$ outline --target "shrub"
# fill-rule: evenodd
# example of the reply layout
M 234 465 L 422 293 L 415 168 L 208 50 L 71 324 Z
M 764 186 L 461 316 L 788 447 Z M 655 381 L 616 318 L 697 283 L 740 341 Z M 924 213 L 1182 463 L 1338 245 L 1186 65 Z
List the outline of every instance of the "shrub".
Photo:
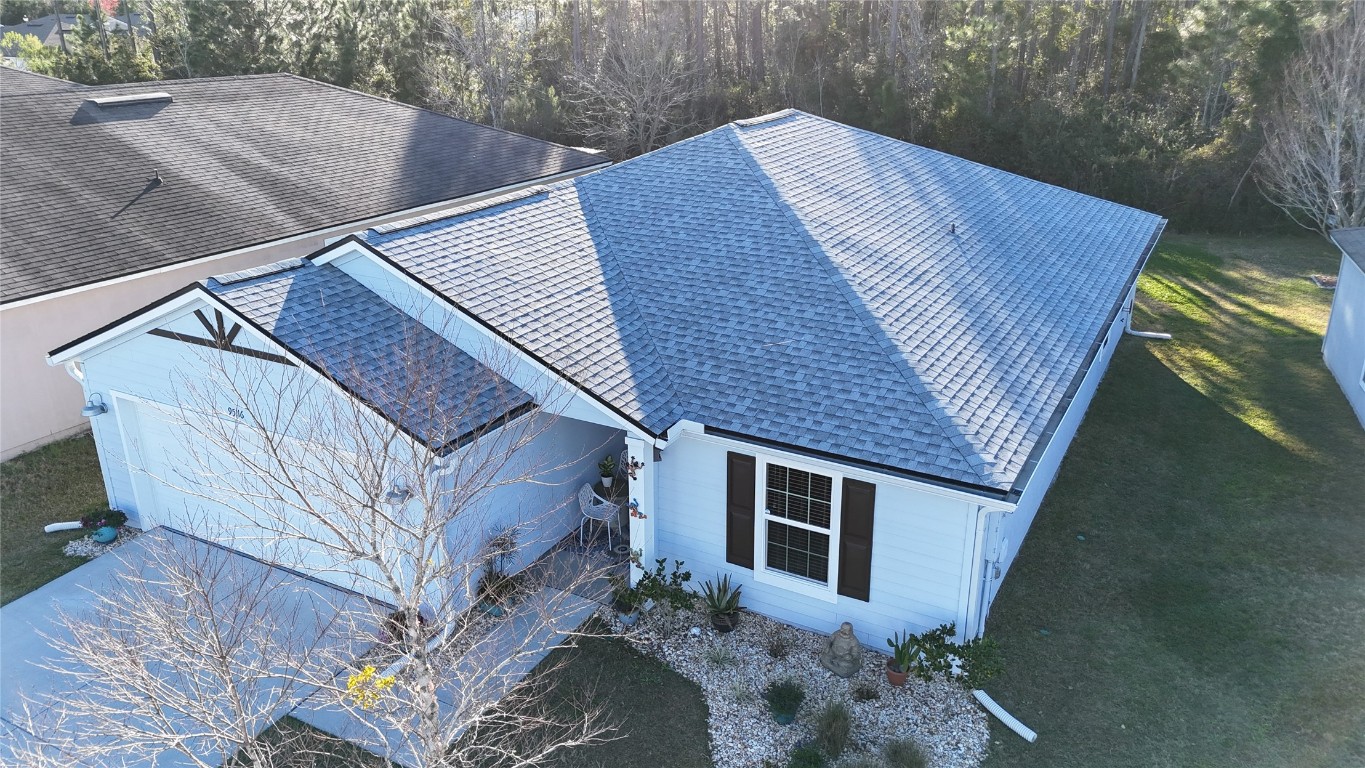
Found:
M 716 582 L 708 580 L 702 584 L 703 599 L 707 613 L 712 616 L 726 616 L 739 611 L 742 586 L 736 586 L 732 588 L 728 574 L 718 578 Z
M 666 558 L 658 558 L 654 570 L 645 570 L 636 583 L 636 589 L 644 599 L 653 599 L 656 604 L 665 604 L 676 610 L 682 610 L 691 607 L 694 601 L 694 595 L 686 589 L 686 585 L 691 579 L 691 572 L 682 569 L 683 561 L 675 560 L 671 574 L 666 570 Z M 643 568 L 636 551 L 632 551 L 632 561 Z
M 722 645 L 712 645 L 706 651 L 706 660 L 712 665 L 721 668 L 725 668 L 733 666 L 737 663 L 737 658 L 731 649 Z
M 792 753 L 787 764 L 787 768 L 824 768 L 827 764 L 826 758 L 819 749 L 812 745 L 803 745 L 797 747 Z
M 908 739 L 898 739 L 887 743 L 883 749 L 883 758 L 889 768 L 926 768 L 928 764 L 927 757 L 921 747 L 915 741 Z
M 912 636 L 914 648 L 919 652 L 912 660 L 908 670 L 924 681 L 931 681 L 936 675 L 949 673 L 952 667 L 950 655 L 959 649 L 950 639 L 955 634 L 955 623 L 944 624 L 918 636 Z
M 851 714 L 849 708 L 841 701 L 831 701 L 826 704 L 817 717 L 815 725 L 815 742 L 825 754 L 836 760 L 842 754 L 846 746 L 851 729 Z
M 119 528 L 126 524 L 128 519 L 126 514 L 118 510 L 108 509 L 98 509 L 81 516 L 80 522 L 83 528 L 93 529 L 105 526 Z
M 787 657 L 791 650 L 792 642 L 790 635 L 784 629 L 779 627 L 770 632 L 765 639 L 765 648 L 770 656 L 775 659 L 783 659 Z
M 764 690 L 764 697 L 775 714 L 795 715 L 805 698 L 804 686 L 798 681 L 792 678 L 788 678 L 783 680 L 771 682 Z
M 993 638 L 983 637 L 963 643 L 957 650 L 962 672 L 962 682 L 969 688 L 979 688 L 982 684 L 1004 672 L 1003 661 L 998 644 Z
M 886 768 L 886 764 L 874 757 L 863 755 L 846 760 L 839 763 L 839 768 Z
M 869 701 L 879 699 L 880 695 L 880 689 L 873 683 L 866 681 L 860 681 L 853 686 L 852 695 L 855 700 L 860 701 Z

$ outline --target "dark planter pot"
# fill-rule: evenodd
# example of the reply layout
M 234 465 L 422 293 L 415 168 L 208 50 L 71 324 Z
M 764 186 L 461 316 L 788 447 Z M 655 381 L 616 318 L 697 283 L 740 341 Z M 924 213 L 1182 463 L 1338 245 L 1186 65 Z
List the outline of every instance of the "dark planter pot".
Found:
M 639 608 L 631 604 L 618 601 L 613 601 L 613 606 L 621 623 L 627 627 L 631 627 L 635 625 L 638 620 L 639 612 Z
M 775 710 L 771 710 L 772 717 L 777 724 L 782 725 L 789 725 L 793 723 L 796 717 L 795 713 L 789 712 L 780 712 Z
M 104 526 L 96 529 L 90 536 L 96 543 L 104 544 L 108 544 L 113 542 L 117 538 L 118 532 L 117 528 L 109 526 Z
M 486 600 L 478 602 L 478 609 L 482 612 L 495 618 L 503 616 L 505 612 L 502 606 L 497 603 Z
M 710 618 L 712 626 L 717 632 L 724 633 L 730 632 L 737 628 L 739 624 L 739 612 L 727 614 L 713 614 Z
M 895 665 L 893 661 L 888 661 L 886 667 L 886 673 L 888 681 L 891 685 L 899 687 L 905 685 L 907 678 L 907 672 L 898 669 Z

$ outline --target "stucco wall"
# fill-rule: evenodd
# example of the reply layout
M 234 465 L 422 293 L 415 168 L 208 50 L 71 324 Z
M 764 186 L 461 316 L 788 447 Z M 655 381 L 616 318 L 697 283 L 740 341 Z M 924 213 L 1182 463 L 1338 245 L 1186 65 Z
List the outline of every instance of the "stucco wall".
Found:
M 1323 351 L 1324 361 L 1337 380 L 1360 421 L 1365 427 L 1365 385 L 1361 385 L 1365 369 L 1365 272 L 1351 259 L 1343 255 L 1337 288 L 1333 300 L 1330 318 L 1324 341 Z

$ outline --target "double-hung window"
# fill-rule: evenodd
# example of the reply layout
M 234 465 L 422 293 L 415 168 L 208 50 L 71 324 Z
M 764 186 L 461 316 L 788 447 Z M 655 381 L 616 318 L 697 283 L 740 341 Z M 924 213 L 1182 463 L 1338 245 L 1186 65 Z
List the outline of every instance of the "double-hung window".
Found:
M 785 463 L 766 462 L 761 472 L 758 492 L 761 509 L 758 528 L 758 549 L 762 561 L 759 566 L 760 579 L 776 581 L 794 589 L 826 599 L 834 599 L 832 574 L 837 573 L 837 516 L 839 488 L 835 477 Z

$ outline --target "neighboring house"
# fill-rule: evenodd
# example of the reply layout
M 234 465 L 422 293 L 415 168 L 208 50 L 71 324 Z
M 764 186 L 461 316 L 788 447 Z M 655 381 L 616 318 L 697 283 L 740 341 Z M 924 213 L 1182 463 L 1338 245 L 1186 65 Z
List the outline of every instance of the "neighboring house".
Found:
M 1337 283 L 1323 346 L 1324 361 L 1337 380 L 1361 423 L 1365 427 L 1365 227 L 1333 230 L 1330 237 L 1343 253 Z
M 34 36 L 45 46 L 67 50 L 70 43 L 65 37 L 78 33 L 80 25 L 80 16 L 76 14 L 49 14 L 45 16 L 29 19 L 14 25 L 0 25 L 0 37 L 10 32 Z M 128 15 L 106 16 L 104 23 L 105 32 L 116 34 L 127 34 L 130 27 L 129 20 L 140 38 L 146 36 L 150 29 L 144 22 L 140 14 L 133 13 Z M 14 51 L 4 51 L 5 55 L 14 55 Z
M 306 254 L 344 233 L 586 171 L 607 164 L 598 156 L 289 75 L 248 76 L 88 87 L 0 67 L 0 419 L 0 460 L 87 428 L 79 387 L 68 376 L 43 364 L 46 351 L 198 279 Z
M 561 503 L 593 474 L 592 459 L 624 449 L 641 465 L 631 485 L 630 541 L 646 558 L 682 559 L 699 580 L 726 573 L 742 585 L 746 607 L 794 624 L 828 632 L 845 619 L 873 646 L 899 629 L 923 630 L 951 620 L 968 638 L 981 634 L 988 610 L 1127 325 L 1137 277 L 1165 225 L 1160 217 L 790 110 L 732 124 L 602 171 L 451 212 L 372 228 L 303 259 L 202 282 L 52 353 L 50 362 L 79 370 L 87 395 L 102 397 L 112 411 L 92 419 L 111 502 L 147 525 L 173 521 L 199 503 L 164 481 L 191 435 L 174 426 L 174 381 L 201 380 L 205 326 L 234 329 L 239 360 L 265 353 L 337 383 L 336 397 L 367 397 L 378 413 L 405 422 L 364 372 L 385 369 L 384 356 L 352 328 L 370 317 L 389 340 L 437 332 L 454 360 L 510 355 L 506 390 L 561 415 L 556 432 L 532 447 L 550 464 L 571 464 L 558 487 L 537 486 L 504 501 L 508 516 Z M 536 535 L 545 542 L 574 529 L 575 508 Z M 418 422 L 405 424 L 413 439 L 440 445 Z M 481 371 L 467 359 L 443 388 Z M 573 396 L 547 405 L 547 380 Z

